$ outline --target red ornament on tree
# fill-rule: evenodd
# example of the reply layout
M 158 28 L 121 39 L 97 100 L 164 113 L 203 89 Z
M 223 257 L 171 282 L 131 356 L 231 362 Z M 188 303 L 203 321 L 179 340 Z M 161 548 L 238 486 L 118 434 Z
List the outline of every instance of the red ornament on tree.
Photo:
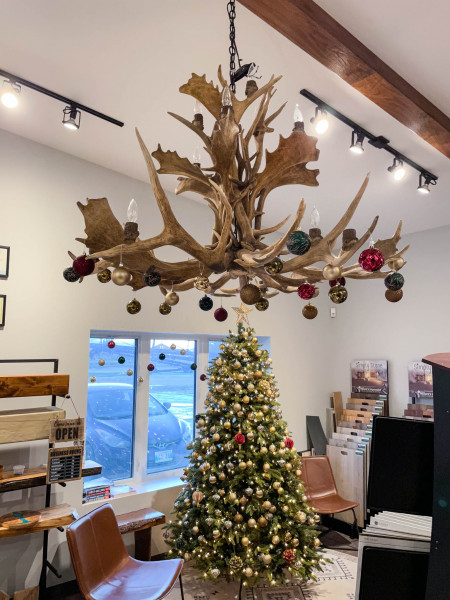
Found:
M 154 370 L 155 368 L 154 364 L 151 363 L 147 365 L 147 370 L 150 372 Z
M 283 559 L 284 559 L 286 563 L 291 564 L 295 561 L 295 552 L 291 549 L 286 549 L 283 553 Z
M 290 449 L 293 448 L 294 444 L 293 440 L 290 438 L 286 438 L 284 441 L 286 448 Z
M 334 280 L 330 280 L 329 283 L 330 287 L 333 287 L 337 285 L 345 286 L 346 281 L 344 277 L 340 277 L 340 278 Z
M 301 298 L 305 300 L 311 299 L 314 295 L 315 291 L 315 287 L 312 285 L 308 283 L 304 283 L 299 286 L 297 292 L 300 297 Z
M 84 276 L 88 275 L 92 273 L 95 267 L 95 261 L 86 257 L 85 255 L 81 255 L 74 260 L 72 267 L 76 273 L 80 276 Z
M 359 264 L 364 271 L 372 272 L 380 270 L 384 264 L 384 257 L 381 251 L 375 248 L 368 248 L 361 253 L 359 257 Z
M 115 347 L 115 343 L 112 339 L 111 341 L 109 341 L 107 345 L 108 345 L 108 348 L 113 349 Z
M 206 379 L 206 375 L 205 374 L 201 374 L 200 376 L 200 380 L 203 381 L 207 380 Z
M 245 443 L 245 436 L 241 433 L 237 433 L 235 437 L 235 442 L 239 445 L 241 445 Z
M 226 320 L 228 316 L 228 312 L 222 307 L 220 307 L 216 309 L 214 313 L 214 316 L 217 321 L 222 322 Z

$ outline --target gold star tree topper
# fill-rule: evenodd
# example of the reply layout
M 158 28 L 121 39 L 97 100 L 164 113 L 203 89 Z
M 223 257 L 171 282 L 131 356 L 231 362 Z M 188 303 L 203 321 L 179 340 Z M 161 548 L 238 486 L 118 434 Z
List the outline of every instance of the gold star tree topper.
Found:
M 251 312 L 253 309 L 247 306 L 242 302 L 241 303 L 240 307 L 232 307 L 235 312 L 236 312 L 237 316 L 236 325 L 240 322 L 245 322 L 250 328 L 249 318 L 248 320 L 247 314 Z

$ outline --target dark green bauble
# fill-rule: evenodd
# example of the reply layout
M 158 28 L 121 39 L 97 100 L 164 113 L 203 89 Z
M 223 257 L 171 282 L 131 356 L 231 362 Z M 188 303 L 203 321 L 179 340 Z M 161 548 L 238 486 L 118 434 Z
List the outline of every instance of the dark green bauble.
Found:
M 200 309 L 204 311 L 208 311 L 212 309 L 213 305 L 213 300 L 209 297 L 206 295 L 199 300 L 199 305 Z
M 165 360 L 166 356 L 164 353 L 160 353 L 159 355 L 159 359 L 161 360 Z
M 120 364 L 124 364 L 126 360 L 125 357 L 121 356 L 118 359 L 118 363 Z
M 267 273 L 273 275 L 273 274 L 277 274 L 281 272 L 283 268 L 283 263 L 279 258 L 275 258 L 272 262 L 266 264 L 264 268 Z
M 390 290 L 395 291 L 399 290 L 403 287 L 404 283 L 404 276 L 397 272 L 393 272 L 388 274 L 384 280 L 385 286 Z
M 182 538 L 180 537 L 179 539 L 178 537 L 175 543 L 177 549 L 181 549 L 185 548 L 186 544 L 186 541 Z
M 268 309 L 269 305 L 269 301 L 265 298 L 260 298 L 262 299 L 255 303 L 255 308 L 259 311 L 264 311 Z
M 154 271 L 152 267 L 151 267 L 144 273 L 143 278 L 144 283 L 148 286 L 153 287 L 157 286 L 160 282 L 161 280 L 161 276 L 158 272 Z
M 289 235 L 287 241 L 287 248 L 290 253 L 297 255 L 303 255 L 310 249 L 311 245 L 311 241 L 308 234 L 300 230 L 296 230 Z
M 333 303 L 340 304 L 344 302 L 347 298 L 348 297 L 348 293 L 345 287 L 340 285 L 336 285 L 332 287 L 331 287 L 328 293 L 329 296 Z
M 70 282 L 74 282 L 79 281 L 80 277 L 71 266 L 70 268 L 66 268 L 63 272 L 63 276 L 66 281 Z
M 168 304 L 164 302 L 165 303 L 160 304 L 159 309 L 160 314 L 165 315 L 167 315 L 171 313 L 172 307 L 168 305 Z
M 194 371 L 197 370 L 197 365 L 196 363 L 192 363 L 190 367 L 192 371 L 193 369 Z
M 110 280 L 111 282 L 111 272 L 107 269 L 105 269 L 97 274 L 97 278 L 99 282 L 104 283 L 108 283 Z
M 140 312 L 141 308 L 141 303 L 135 299 L 134 299 L 128 303 L 126 308 L 128 313 L 131 314 L 136 314 Z

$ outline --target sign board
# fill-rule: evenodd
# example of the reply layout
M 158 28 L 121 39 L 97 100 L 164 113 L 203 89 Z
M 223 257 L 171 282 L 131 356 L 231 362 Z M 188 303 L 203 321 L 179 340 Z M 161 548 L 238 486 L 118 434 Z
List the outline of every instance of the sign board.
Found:
M 80 479 L 82 475 L 82 470 L 84 447 L 80 446 L 69 446 L 71 447 L 49 448 L 47 467 L 47 482 L 48 484 Z
M 432 366 L 419 361 L 415 361 L 408 364 L 409 398 L 426 399 L 432 402 L 433 398 L 433 389 Z
M 368 359 L 356 359 L 351 362 L 352 392 L 367 393 L 376 393 L 384 395 L 388 395 L 388 367 L 387 360 L 381 359 L 376 360 Z
M 49 443 L 65 443 L 75 441 L 84 440 L 85 435 L 84 418 L 78 418 L 76 419 L 61 419 L 53 421 L 51 424 L 49 439 Z

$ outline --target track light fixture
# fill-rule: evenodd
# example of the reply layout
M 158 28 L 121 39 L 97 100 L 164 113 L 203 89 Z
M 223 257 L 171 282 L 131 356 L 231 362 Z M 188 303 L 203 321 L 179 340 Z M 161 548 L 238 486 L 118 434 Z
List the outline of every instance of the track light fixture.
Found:
M 1 92 L 1 100 L 2 104 L 8 108 L 14 108 L 18 105 L 19 95 L 21 91 L 21 86 L 12 80 L 4 80 L 2 85 Z
M 436 185 L 438 177 L 389 145 L 389 140 L 383 136 L 376 136 L 365 129 L 337 110 L 304 88 L 299 93 L 316 105 L 315 114 L 311 121 L 316 127 L 318 134 L 317 125 L 323 115 L 332 115 L 352 129 L 352 139 L 350 150 L 357 154 L 361 154 L 364 150 L 363 143 L 366 138 L 369 144 L 375 148 L 384 150 L 394 156 L 393 163 L 387 170 L 392 173 L 395 180 L 399 181 L 403 179 L 406 173 L 404 165 L 405 163 L 420 173 L 418 191 L 424 194 L 430 193 L 429 185 Z M 315 124 L 320 111 L 321 115 L 317 124 Z
M 76 106 L 68 106 L 63 109 L 63 119 L 62 124 L 68 129 L 73 130 L 77 130 L 80 128 L 81 112 L 77 110 Z
M 352 133 L 352 139 L 350 149 L 353 153 L 358 154 L 362 154 L 364 151 L 363 142 L 365 137 L 364 133 L 360 130 L 359 130 L 354 129 Z
M 93 109 L 32 82 L 0 69 L 0 77 L 5 77 L 0 93 L 2 104 L 10 108 L 17 106 L 18 102 L 18 96 L 21 91 L 21 87 L 25 87 L 64 103 L 67 105 L 63 112 L 64 112 L 63 124 L 70 129 L 79 129 L 80 123 L 81 111 L 88 113 L 96 117 L 107 121 L 122 128 L 124 123 Z
M 310 121 L 314 126 L 316 133 L 321 134 L 325 133 L 328 129 L 329 124 L 327 115 L 326 111 L 321 108 L 322 107 L 317 106 L 315 110 L 315 115 Z M 319 114 L 320 111 L 320 116 Z
M 406 173 L 405 169 L 403 165 L 403 161 L 399 159 L 395 157 L 394 156 L 393 163 L 387 170 L 392 173 L 395 180 L 399 181 L 403 179 Z

